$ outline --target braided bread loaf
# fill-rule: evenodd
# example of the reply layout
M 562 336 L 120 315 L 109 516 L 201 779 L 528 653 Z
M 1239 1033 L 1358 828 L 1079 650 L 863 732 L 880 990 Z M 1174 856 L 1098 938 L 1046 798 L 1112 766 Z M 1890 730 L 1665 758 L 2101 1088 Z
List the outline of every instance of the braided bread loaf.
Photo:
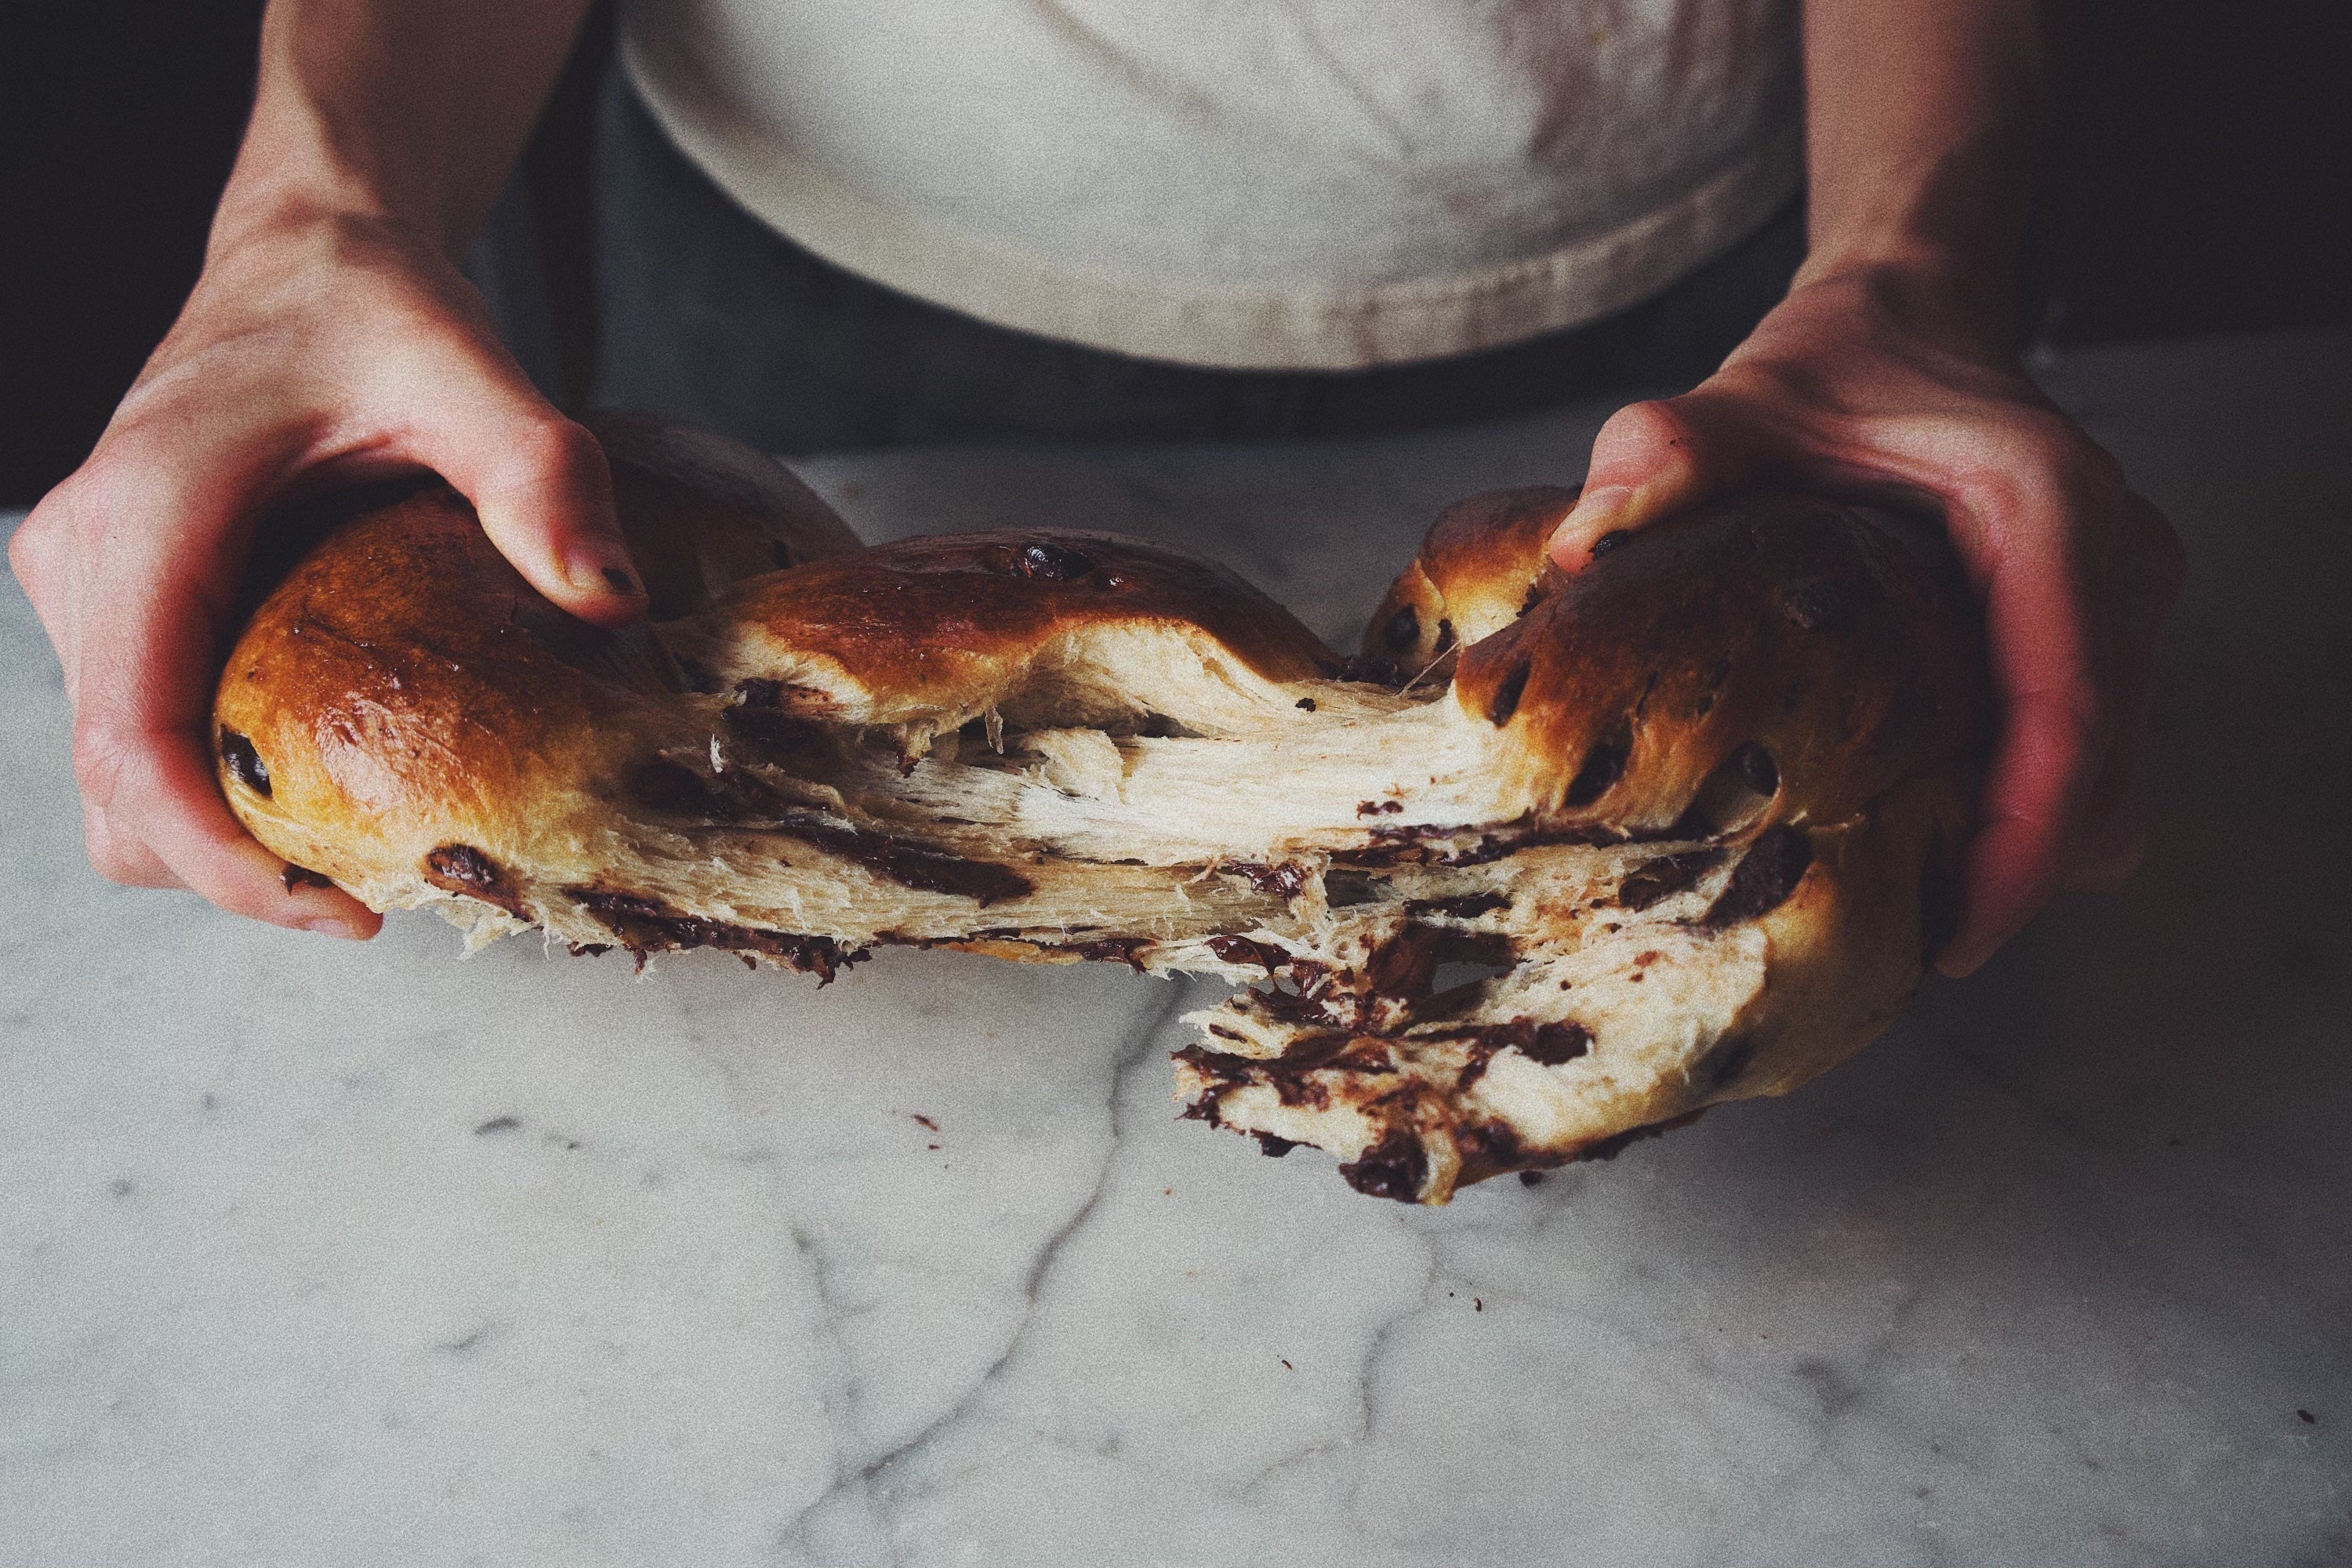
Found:
M 630 419 L 602 422 L 624 520 L 654 602 L 652 625 L 608 633 L 569 619 L 527 587 L 447 488 L 420 490 L 345 519 L 267 593 L 233 648 L 215 699 L 222 787 L 247 826 L 299 875 L 326 876 L 377 909 L 434 905 L 481 939 L 537 925 L 579 952 L 716 946 L 830 978 L 877 944 L 949 945 L 1022 960 L 1117 959 L 1144 972 L 1205 971 L 1251 984 L 1204 1014 L 1176 1069 L 1187 1115 L 1256 1135 L 1269 1152 L 1319 1145 L 1360 1191 L 1434 1204 L 1468 1181 L 1594 1154 L 1720 1100 L 1787 1091 L 1858 1048 L 1896 1016 L 1916 982 L 1972 803 L 1984 710 L 1982 657 L 1961 598 L 1895 536 L 1833 504 L 1759 494 L 1645 530 L 1570 580 L 1544 563 L 1543 542 L 1574 493 L 1534 489 L 1477 496 L 1447 511 L 1372 619 L 1367 658 L 1340 660 L 1277 605 L 1218 568 L 1113 535 L 1025 530 L 929 537 L 867 550 L 790 475 L 728 442 Z

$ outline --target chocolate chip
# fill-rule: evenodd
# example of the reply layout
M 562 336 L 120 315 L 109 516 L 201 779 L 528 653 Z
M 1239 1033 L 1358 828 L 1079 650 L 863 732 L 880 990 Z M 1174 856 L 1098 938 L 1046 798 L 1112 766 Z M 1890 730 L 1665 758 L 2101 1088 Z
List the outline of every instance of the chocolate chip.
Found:
M 1632 738 L 1630 731 L 1622 729 L 1597 742 L 1587 753 L 1580 771 L 1570 784 L 1564 797 L 1565 804 L 1574 808 L 1591 805 L 1615 784 L 1622 776 L 1630 755 Z
M 1417 1200 L 1427 1172 L 1426 1153 L 1421 1143 L 1408 1132 L 1395 1131 L 1381 1140 L 1358 1160 L 1339 1165 L 1339 1173 L 1351 1187 L 1363 1194 L 1410 1202 Z
M 1262 1151 L 1267 1157 L 1282 1158 L 1297 1146 L 1297 1142 L 1266 1131 L 1258 1131 L 1252 1134 L 1259 1143 Z
M 1777 794 L 1780 784 L 1780 775 L 1776 763 L 1770 752 L 1759 742 L 1751 740 L 1736 750 L 1727 760 L 1735 776 L 1752 793 L 1768 797 Z
M 1311 712 L 1316 711 L 1318 706 L 1315 699 L 1309 698 L 1299 699 L 1295 706 L 1299 710 Z
M 436 884 L 452 883 L 467 890 L 481 891 L 498 889 L 503 881 L 499 868 L 480 849 L 466 844 L 450 844 L 435 848 L 425 858 L 428 875 Z
M 1414 648 L 1419 642 L 1420 626 L 1416 613 L 1411 605 L 1398 609 L 1384 625 L 1381 638 L 1382 646 L 1392 654 L 1402 655 Z
M 1522 1170 L 1517 1174 L 1517 1179 L 1523 1186 L 1531 1187 L 1540 1184 L 1545 1178 L 1545 1173 L 1542 1170 Z
M 1631 536 L 1628 531 L 1613 530 L 1604 533 L 1595 540 L 1591 549 L 1591 557 L 1596 560 L 1611 552 L 1627 542 Z
M 1558 1066 L 1589 1054 L 1593 1037 L 1582 1025 L 1571 1023 L 1544 1023 L 1511 1042 L 1521 1053 L 1542 1065 Z
M 1451 619 L 1442 619 L 1439 624 L 1433 652 L 1442 656 L 1454 646 L 1456 637 Z
M 1530 666 L 1523 662 L 1507 673 L 1498 687 L 1489 706 L 1487 715 L 1491 722 L 1498 727 L 1506 725 L 1516 713 L 1530 675 Z
M 281 869 L 281 881 L 285 890 L 290 894 L 299 888 L 305 887 L 327 888 L 332 886 L 331 879 L 321 873 L 289 862 Z
M 257 795 L 268 797 L 273 793 L 269 772 L 247 736 L 224 728 L 219 734 L 219 752 L 223 761 L 233 777 Z
M 1035 541 L 1024 547 L 1017 559 L 1017 569 L 1022 575 L 1035 580 L 1060 582 L 1080 579 L 1095 571 L 1095 563 L 1090 558 L 1069 547 L 1044 541 Z
M 1765 830 L 1751 846 L 1734 870 L 1723 891 L 1702 918 L 1701 925 L 1712 931 L 1762 917 L 1785 902 L 1802 879 L 1814 854 L 1809 836 L 1795 826 L 1782 825 Z

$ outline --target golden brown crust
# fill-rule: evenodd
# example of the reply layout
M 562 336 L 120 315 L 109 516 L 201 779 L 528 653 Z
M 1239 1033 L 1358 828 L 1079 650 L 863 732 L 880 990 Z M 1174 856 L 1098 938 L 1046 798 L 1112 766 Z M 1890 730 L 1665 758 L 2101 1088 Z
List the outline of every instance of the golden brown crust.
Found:
M 606 425 L 621 508 L 665 620 L 606 633 L 561 616 L 505 563 L 452 491 L 425 490 L 353 517 L 291 571 L 253 615 L 224 670 L 215 704 L 225 794 L 261 841 L 380 907 L 431 903 L 485 934 L 535 924 L 577 945 L 722 946 L 830 976 L 873 942 L 923 942 L 1050 963 L 1089 957 L 1280 983 L 1211 1008 L 1177 1075 L 1192 1115 L 1257 1134 L 1269 1150 L 1317 1142 L 1362 1191 L 1440 1203 L 1464 1182 L 1592 1154 L 1724 1100 L 1785 1091 L 1859 1047 L 1900 1010 L 1936 938 L 1933 908 L 1968 826 L 1986 710 L 1981 656 L 1967 610 L 1905 546 L 1845 509 L 1791 495 L 1752 495 L 1645 530 L 1570 580 L 1544 563 L 1541 546 L 1573 491 L 1503 491 L 1451 508 L 1382 607 L 1412 612 L 1397 681 L 1368 683 L 1263 595 L 1183 555 L 1109 535 L 1012 530 L 859 549 L 814 497 L 744 452 L 649 426 Z M 1494 978 L 1439 993 L 1439 965 L 1463 956 L 1505 966 Z

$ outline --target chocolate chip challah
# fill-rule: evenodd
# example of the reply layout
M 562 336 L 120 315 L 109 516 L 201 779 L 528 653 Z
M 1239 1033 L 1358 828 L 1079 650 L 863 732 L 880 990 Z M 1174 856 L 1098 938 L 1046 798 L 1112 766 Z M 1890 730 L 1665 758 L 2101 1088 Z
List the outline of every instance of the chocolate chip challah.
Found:
M 726 443 L 637 421 L 603 423 L 625 523 L 655 602 L 652 625 L 605 633 L 557 613 L 501 559 L 455 492 L 428 489 L 350 516 L 267 592 L 233 649 L 215 699 L 222 788 L 248 828 L 300 875 L 324 875 L 377 909 L 432 904 L 482 939 L 537 925 L 581 952 L 718 946 L 829 978 L 878 944 L 945 945 L 1023 960 L 1116 959 L 1143 972 L 1212 972 L 1247 984 L 1203 1014 L 1176 1068 L 1188 1115 L 1255 1135 L 1269 1152 L 1317 1144 L 1362 1192 L 1435 1204 L 1469 1181 L 1595 1154 L 1720 1100 L 1786 1091 L 1858 1049 L 1897 1015 L 1916 981 L 1971 806 L 1984 705 L 1982 658 L 1960 596 L 1898 538 L 1835 504 L 1771 493 L 1717 505 L 1634 535 L 1573 579 L 1545 564 L 1542 544 L 1573 492 L 1529 489 L 1473 498 L 1446 512 L 1372 619 L 1365 658 L 1339 659 L 1278 605 L 1226 573 L 1156 546 L 1102 534 L 1025 530 L 925 537 L 868 550 L 782 470 Z

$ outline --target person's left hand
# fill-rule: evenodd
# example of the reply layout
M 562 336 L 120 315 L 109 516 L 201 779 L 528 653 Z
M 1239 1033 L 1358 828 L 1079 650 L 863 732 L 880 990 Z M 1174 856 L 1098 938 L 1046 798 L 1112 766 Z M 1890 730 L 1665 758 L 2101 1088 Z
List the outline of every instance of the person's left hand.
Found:
M 1755 482 L 1789 482 L 1850 497 L 1937 504 L 1983 605 L 1999 723 L 1975 835 L 1965 858 L 1958 927 L 1937 965 L 1956 976 L 1977 968 L 2061 887 L 2117 881 L 2138 861 L 2142 837 L 2132 786 L 2157 633 L 2184 584 L 2185 553 L 2161 513 L 2127 488 L 2117 463 L 2032 385 L 2011 353 L 1933 280 L 1886 268 L 1803 279 L 1714 375 L 1685 395 L 1622 408 L 1599 432 L 1582 498 L 1550 541 L 1551 558 L 1571 574 L 1591 563 L 1597 542 L 1724 490 Z

